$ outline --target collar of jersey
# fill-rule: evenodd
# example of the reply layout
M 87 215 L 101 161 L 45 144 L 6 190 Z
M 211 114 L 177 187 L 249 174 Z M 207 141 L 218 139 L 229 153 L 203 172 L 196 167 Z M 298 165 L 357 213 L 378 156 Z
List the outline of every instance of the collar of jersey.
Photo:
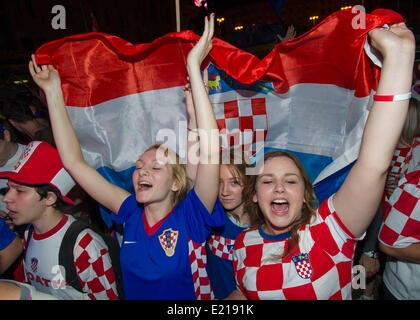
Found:
M 273 235 L 265 233 L 262 229 L 262 225 L 260 225 L 259 224 L 258 229 L 260 236 L 266 240 L 271 241 L 280 241 L 288 239 L 290 235 L 290 232 L 288 232 L 281 234 L 277 235 Z
M 53 235 L 61 229 L 65 224 L 68 220 L 68 217 L 65 215 L 64 214 L 61 220 L 60 220 L 58 224 L 48 231 L 44 233 L 40 234 L 37 234 L 34 228 L 33 236 L 33 239 L 36 240 L 42 240 L 47 238 Z
M 149 225 L 146 218 L 144 210 L 143 213 L 143 218 L 144 228 L 147 235 L 150 236 L 154 234 L 160 227 L 170 214 L 172 213 L 173 209 L 167 214 L 167 215 L 156 223 L 151 227 Z

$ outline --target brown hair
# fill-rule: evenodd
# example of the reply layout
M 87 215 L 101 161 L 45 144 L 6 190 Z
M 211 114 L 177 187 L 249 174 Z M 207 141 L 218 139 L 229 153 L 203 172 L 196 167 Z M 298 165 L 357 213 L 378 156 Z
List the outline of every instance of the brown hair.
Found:
M 247 168 L 250 168 L 249 161 L 245 157 L 243 152 L 239 149 L 223 150 L 220 157 L 222 164 L 227 165 L 230 172 L 236 179 L 239 184 L 243 189 L 241 195 L 244 202 L 244 209 L 249 216 L 250 224 L 252 225 L 257 224 L 259 218 L 251 214 L 247 208 L 247 204 L 245 194 L 245 187 L 248 183 L 248 176 L 246 173 Z M 238 221 L 240 220 L 239 218 L 233 211 L 225 210 L 226 214 L 233 217 Z
M 61 193 L 57 188 L 49 184 L 42 184 L 38 185 L 28 185 L 26 186 L 33 187 L 40 197 L 40 200 L 47 198 L 48 194 L 48 192 L 53 192 L 56 196 L 57 200 L 56 201 L 52 206 L 54 207 L 53 208 L 66 214 L 70 214 L 72 215 L 76 213 L 80 209 L 77 205 L 73 205 L 68 203 L 63 200 Z
M 258 163 L 265 162 L 270 159 L 280 157 L 286 157 L 290 159 L 294 162 L 300 173 L 304 182 L 304 200 L 301 217 L 295 221 L 293 223 L 290 230 L 289 242 L 286 251 L 278 258 L 284 258 L 296 250 L 299 240 L 298 231 L 301 227 L 310 222 L 311 218 L 316 215 L 316 208 L 318 205 L 312 184 L 298 158 L 294 155 L 290 153 L 281 151 L 274 151 L 265 154 L 263 159 L 260 159 Z M 256 183 L 259 175 L 254 175 L 249 177 L 248 182 L 244 190 L 246 202 L 246 206 L 249 210 L 249 214 L 255 217 L 259 224 L 263 224 L 266 222 L 258 204 L 253 202 L 252 199 L 256 192 Z
M 144 153 L 145 153 L 151 150 L 160 150 L 164 151 L 164 155 L 172 169 L 172 176 L 173 180 L 179 184 L 179 189 L 173 193 L 172 200 L 173 205 L 176 206 L 177 204 L 185 199 L 189 191 L 189 187 L 186 170 L 186 165 L 181 163 L 180 160 L 179 155 L 171 149 L 166 146 L 162 144 L 154 144 L 147 149 Z

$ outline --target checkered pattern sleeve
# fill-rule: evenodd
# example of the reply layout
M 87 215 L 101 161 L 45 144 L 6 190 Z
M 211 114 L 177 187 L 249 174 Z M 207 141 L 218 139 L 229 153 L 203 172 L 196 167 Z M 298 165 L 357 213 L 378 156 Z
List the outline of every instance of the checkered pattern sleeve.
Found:
M 420 154 L 420 137 L 414 140 L 411 148 L 406 157 L 402 170 L 403 176 L 398 182 L 398 186 L 391 195 L 389 199 L 385 199 L 383 206 L 383 221 L 378 238 L 383 244 L 398 248 L 403 248 L 415 243 L 420 242 Z
M 384 201 L 383 210 L 383 220 L 379 235 L 379 241 L 386 245 L 398 248 L 403 248 L 415 243 L 420 242 L 420 186 L 419 182 L 420 178 L 420 167 L 419 169 L 404 176 L 401 180 L 398 187 L 393 193 L 390 198 Z
M 83 290 L 91 300 L 117 300 L 117 293 L 115 279 L 110 256 L 109 257 L 107 246 L 100 236 L 91 231 L 87 231 L 81 233 L 78 237 L 75 245 L 74 262 L 76 270 L 82 285 Z

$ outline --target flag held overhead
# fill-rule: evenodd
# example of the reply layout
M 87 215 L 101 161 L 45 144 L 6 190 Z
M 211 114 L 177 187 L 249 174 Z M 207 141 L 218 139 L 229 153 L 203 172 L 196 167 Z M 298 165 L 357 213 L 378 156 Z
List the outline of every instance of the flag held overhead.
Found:
M 302 36 L 278 45 L 262 60 L 217 38 L 213 42 L 213 48 L 201 67 L 209 67 L 209 93 L 221 132 L 222 146 L 241 147 L 254 154 L 277 149 L 292 151 L 299 157 L 315 186 L 320 202 L 337 190 L 348 169 L 357 158 L 364 126 L 381 70 L 371 61 L 364 51 L 368 31 L 386 24 L 405 22 L 400 15 L 390 10 L 379 9 L 366 16 L 366 29 L 351 27 L 355 14 L 348 10 L 335 12 Z M 199 37 L 189 30 L 165 35 L 150 43 L 134 45 L 118 37 L 102 33 L 90 33 L 71 36 L 45 44 L 36 51 L 37 64 L 52 64 L 60 72 L 64 97 L 69 115 L 79 139 L 86 161 L 117 185 L 123 186 L 130 177 L 134 163 L 143 152 L 156 141 L 159 130 L 166 129 L 177 134 L 177 150 L 182 156 L 187 134 L 185 129 L 186 112 L 183 88 L 186 82 L 186 56 Z M 263 149 L 256 147 L 263 140 Z

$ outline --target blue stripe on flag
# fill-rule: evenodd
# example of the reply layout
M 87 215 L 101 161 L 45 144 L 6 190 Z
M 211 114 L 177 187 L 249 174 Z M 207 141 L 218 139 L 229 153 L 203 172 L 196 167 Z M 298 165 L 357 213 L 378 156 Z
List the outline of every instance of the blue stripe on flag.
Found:
M 352 167 L 355 161 L 331 175 L 319 182 L 314 186 L 316 196 L 319 204 L 326 199 L 336 192 L 337 192 L 340 187 L 344 181 Z
M 135 169 L 135 166 L 119 172 L 117 172 L 110 168 L 105 166 L 97 169 L 97 171 L 107 180 L 111 183 L 120 187 L 126 190 L 131 193 L 134 193 L 134 189 L 132 181 L 132 175 Z M 112 221 L 110 215 L 111 211 L 99 204 L 99 210 L 105 224 L 110 228 L 112 225 Z
M 266 94 L 275 90 L 273 86 L 272 82 L 267 82 L 259 80 L 250 85 L 240 83 L 234 78 L 228 74 L 223 70 L 210 63 L 207 70 L 208 70 L 209 81 L 208 82 L 209 95 L 223 93 L 235 90 L 247 90 Z

